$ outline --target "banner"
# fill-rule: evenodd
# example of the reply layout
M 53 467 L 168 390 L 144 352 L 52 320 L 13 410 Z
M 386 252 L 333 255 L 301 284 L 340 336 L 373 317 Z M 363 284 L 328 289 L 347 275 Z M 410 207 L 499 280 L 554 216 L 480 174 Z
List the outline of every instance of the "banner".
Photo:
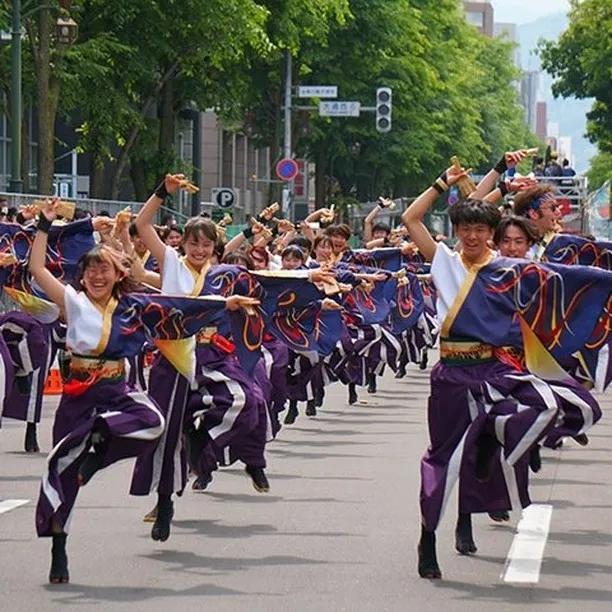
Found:
M 604 185 L 590 195 L 587 200 L 585 205 L 588 222 L 587 226 L 588 232 L 600 240 L 612 240 L 611 211 L 611 186 L 612 182 L 609 179 Z

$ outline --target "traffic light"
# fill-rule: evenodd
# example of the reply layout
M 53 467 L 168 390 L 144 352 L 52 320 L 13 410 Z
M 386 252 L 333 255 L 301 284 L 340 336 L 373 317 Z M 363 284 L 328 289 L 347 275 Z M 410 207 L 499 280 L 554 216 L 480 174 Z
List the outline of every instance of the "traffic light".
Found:
M 392 89 L 388 87 L 381 87 L 376 89 L 376 130 L 381 133 L 386 133 L 391 130 L 392 122 Z

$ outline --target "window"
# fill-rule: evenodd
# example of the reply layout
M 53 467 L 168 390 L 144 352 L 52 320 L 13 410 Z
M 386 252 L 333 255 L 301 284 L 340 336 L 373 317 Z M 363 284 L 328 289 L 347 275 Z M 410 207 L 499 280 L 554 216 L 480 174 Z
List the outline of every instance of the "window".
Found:
M 484 23 L 485 17 L 484 12 L 467 11 L 467 19 L 468 23 L 477 27 L 482 28 L 484 27 Z

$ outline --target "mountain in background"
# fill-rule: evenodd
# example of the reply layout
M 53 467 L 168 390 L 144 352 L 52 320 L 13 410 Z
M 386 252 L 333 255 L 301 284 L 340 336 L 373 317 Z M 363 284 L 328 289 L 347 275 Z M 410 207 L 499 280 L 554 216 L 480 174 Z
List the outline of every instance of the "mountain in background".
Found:
M 548 120 L 559 124 L 561 136 L 572 136 L 572 149 L 576 171 L 585 172 L 589 166 L 589 159 L 597 153 L 596 147 L 585 138 L 586 126 L 586 114 L 591 108 L 593 100 L 578 100 L 574 98 L 565 99 L 561 98 L 555 99 L 552 95 L 552 77 L 547 73 L 542 71 L 540 75 L 540 85 L 541 99 L 547 102 Z M 540 59 L 534 52 L 540 39 L 556 40 L 568 26 L 568 17 L 564 12 L 547 16 L 528 23 L 517 26 L 518 40 L 520 44 L 520 52 L 522 67 L 526 70 L 541 70 Z

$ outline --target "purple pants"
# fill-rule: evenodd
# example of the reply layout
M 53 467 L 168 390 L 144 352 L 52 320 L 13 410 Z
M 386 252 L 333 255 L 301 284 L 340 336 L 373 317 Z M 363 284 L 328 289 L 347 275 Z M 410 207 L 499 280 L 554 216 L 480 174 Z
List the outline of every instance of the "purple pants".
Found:
M 158 353 L 151 368 L 149 380 L 149 394 L 159 406 L 166 423 L 164 430 L 156 444 L 140 454 L 135 464 L 130 492 L 133 495 L 145 496 L 153 492 L 164 494 L 180 493 L 187 483 L 187 462 L 182 440 L 187 402 L 190 392 L 189 384 L 186 378 L 179 374 L 166 358 Z
M 97 383 L 79 397 L 63 394 L 56 412 L 53 428 L 53 447 L 47 459 L 47 470 L 43 478 L 36 511 L 36 526 L 39 537 L 51 536 L 54 521 L 68 533 L 70 518 L 79 490 L 77 479 L 78 470 L 91 446 L 93 433 L 99 433 L 106 441 L 104 467 L 120 460 L 138 456 L 156 444 L 164 429 L 164 418 L 154 402 L 148 395 L 130 389 L 124 381 Z
M 459 479 L 459 512 L 466 513 L 498 510 L 529 503 L 525 469 L 522 463 L 527 457 L 530 449 L 549 432 L 558 413 L 560 403 L 557 395 L 550 385 L 529 373 L 514 370 L 498 360 L 470 366 L 449 366 L 442 363 L 435 364 L 431 374 L 431 394 L 428 407 L 428 420 L 430 445 L 421 461 L 421 516 L 427 531 L 435 531 L 455 485 Z M 485 483 L 478 482 L 473 475 L 476 452 L 476 442 L 482 431 L 494 436 L 500 444 L 491 479 Z
M 245 373 L 234 355 L 227 355 L 214 346 L 199 346 L 197 350 L 197 363 L 196 382 L 198 391 L 190 395 L 187 407 L 187 420 L 193 422 L 200 420 L 209 437 L 209 444 L 203 455 L 201 463 L 197 468 L 200 473 L 210 472 L 211 462 L 213 454 L 219 464 L 228 465 L 238 460 L 255 467 L 265 467 L 265 446 L 269 427 L 268 414 L 264 394 L 255 380 Z
M 39 423 L 41 419 L 44 385 L 59 346 L 53 340 L 53 325 L 42 325 L 26 313 L 14 311 L 0 316 L 0 333 L 6 342 L 10 352 L 17 383 L 9 391 L 9 395 L 5 403 L 4 417 L 31 423 Z

